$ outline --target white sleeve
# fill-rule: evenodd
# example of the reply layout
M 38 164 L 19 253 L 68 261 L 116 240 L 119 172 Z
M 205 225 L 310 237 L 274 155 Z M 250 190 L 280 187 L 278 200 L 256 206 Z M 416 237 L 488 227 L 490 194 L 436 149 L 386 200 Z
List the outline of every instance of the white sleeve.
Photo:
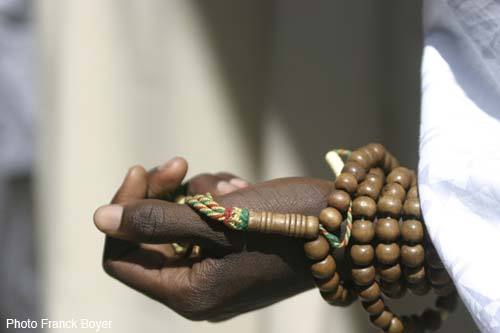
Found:
M 500 72 L 500 2 L 495 0 L 424 0 L 424 26 L 425 42 L 422 67 L 422 111 L 419 172 L 419 188 L 424 216 L 431 238 L 453 279 L 461 297 L 478 325 L 483 332 L 500 332 Z

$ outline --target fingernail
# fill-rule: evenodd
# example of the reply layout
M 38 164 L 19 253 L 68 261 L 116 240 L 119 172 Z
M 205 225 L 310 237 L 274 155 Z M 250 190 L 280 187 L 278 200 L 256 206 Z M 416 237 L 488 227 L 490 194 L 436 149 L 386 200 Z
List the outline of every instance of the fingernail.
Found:
M 94 223 L 98 229 L 105 233 L 115 233 L 119 228 L 121 223 L 123 212 L 123 207 L 119 205 L 114 204 L 112 205 L 108 205 L 98 208 L 94 215 Z
M 158 167 L 158 170 L 162 170 L 166 169 L 170 167 L 174 164 L 177 159 L 177 157 L 174 157 Z
M 230 184 L 231 184 L 239 188 L 245 188 L 249 186 L 250 184 L 246 181 L 242 179 L 238 178 L 234 178 L 230 180 Z
M 238 189 L 235 185 L 233 185 L 226 181 L 221 181 L 217 183 L 216 187 L 217 191 L 221 194 L 226 194 L 234 191 Z

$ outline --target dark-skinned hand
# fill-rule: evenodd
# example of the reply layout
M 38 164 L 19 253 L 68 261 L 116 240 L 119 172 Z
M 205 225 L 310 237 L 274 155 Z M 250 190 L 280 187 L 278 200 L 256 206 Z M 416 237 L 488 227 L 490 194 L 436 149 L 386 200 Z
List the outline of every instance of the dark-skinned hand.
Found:
M 148 174 L 142 167 L 135 167 L 130 170 L 110 205 L 102 207 L 96 211 L 94 218 L 97 227 L 107 235 L 103 264 L 105 271 L 118 280 L 160 302 L 188 319 L 219 321 L 269 305 L 314 287 L 308 262 L 303 253 L 303 240 L 267 235 L 231 231 L 216 222 L 204 220 L 189 207 L 158 199 L 167 198 L 182 182 L 187 170 L 187 163 L 181 159 L 175 159 L 162 168 L 156 169 Z M 255 210 L 296 213 L 316 216 L 326 205 L 326 199 L 333 186 L 332 182 L 309 178 L 286 178 L 249 186 L 238 178 L 226 173 L 213 175 L 206 174 L 195 177 L 189 183 L 188 194 L 212 192 L 221 205 L 245 207 Z M 181 258 L 175 255 L 172 246 L 168 244 L 174 242 L 192 242 L 203 247 L 202 258 Z

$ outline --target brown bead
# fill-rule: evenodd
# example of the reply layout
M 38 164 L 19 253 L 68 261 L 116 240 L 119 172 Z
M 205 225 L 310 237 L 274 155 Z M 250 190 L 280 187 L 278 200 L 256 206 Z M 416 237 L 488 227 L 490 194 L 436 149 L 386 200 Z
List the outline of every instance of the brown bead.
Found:
M 375 269 L 372 265 L 368 267 L 362 268 L 355 268 L 351 269 L 351 275 L 353 279 L 354 283 L 355 283 L 360 286 L 366 286 L 371 285 L 374 281 L 376 273 Z
M 249 210 L 248 231 L 257 232 L 267 234 L 276 234 L 291 237 L 313 239 L 317 238 L 319 233 L 319 219 L 315 216 L 308 216 L 300 214 L 286 213 L 280 213 L 261 211 L 255 211 Z
M 402 238 L 405 242 L 414 243 L 421 243 L 423 240 L 424 235 L 424 231 L 422 223 L 418 220 L 410 219 L 411 220 L 406 220 L 402 222 L 401 229 L 401 234 Z
M 357 218 L 364 217 L 368 219 L 372 219 L 375 215 L 377 211 L 377 205 L 375 201 L 371 198 L 367 196 L 360 196 L 353 200 L 352 207 L 352 213 L 353 217 Z
M 309 259 L 316 260 L 321 260 L 325 258 L 328 254 L 330 251 L 330 247 L 328 242 L 323 236 L 319 236 L 316 240 L 309 241 L 304 244 L 304 250 L 306 255 Z
M 363 220 L 355 220 L 352 226 L 351 235 L 354 240 L 359 243 L 368 243 L 372 241 L 374 237 L 375 233 L 373 224 L 371 221 Z
M 421 210 L 420 203 L 419 199 L 414 198 L 412 199 L 410 198 L 405 201 L 403 208 L 403 214 L 406 216 L 413 217 L 419 219 L 421 218 Z
M 337 178 L 335 181 L 335 188 L 337 189 L 346 191 L 348 193 L 353 193 L 355 192 L 358 185 L 358 183 L 356 179 L 356 177 L 351 174 L 347 173 L 341 173 Z
M 342 190 L 335 190 L 327 197 L 327 202 L 329 206 L 335 208 L 341 212 L 342 213 L 346 213 L 349 207 L 351 202 L 351 198 L 349 194 L 346 192 Z
M 444 269 L 436 269 L 430 268 L 428 271 L 428 278 L 430 283 L 434 286 L 439 286 L 444 285 L 450 283 L 451 279 L 446 270 Z
M 402 201 L 405 199 L 406 193 L 404 189 L 400 184 L 396 183 L 392 183 L 385 185 L 382 190 L 382 196 L 392 196 L 397 198 Z
M 418 296 L 422 296 L 427 294 L 429 292 L 430 288 L 430 285 L 425 279 L 420 282 L 415 284 L 407 284 L 408 289 L 414 294 Z
M 371 143 L 366 146 L 368 150 L 372 152 L 372 158 L 374 162 L 375 166 L 376 165 L 382 162 L 385 155 L 386 151 L 384 146 L 378 143 Z
M 412 181 L 412 176 L 411 172 L 407 168 L 401 167 L 397 167 L 391 171 L 387 177 L 387 183 L 397 183 L 401 185 L 405 190 L 409 189 L 410 186 Z
M 431 309 L 428 309 L 424 311 L 420 317 L 421 321 L 424 325 L 426 329 L 433 331 L 434 331 L 438 330 L 441 326 L 442 323 L 441 318 L 439 312 Z
M 370 155 L 367 153 L 361 150 L 354 150 L 350 155 L 348 159 L 348 162 L 356 162 L 360 164 L 361 166 L 367 170 L 371 167 L 373 162 Z
M 373 282 L 370 286 L 361 288 L 358 292 L 359 297 L 363 300 L 366 301 L 373 301 L 379 298 L 380 298 L 381 294 L 380 286 L 377 282 Z
M 364 180 L 364 179 L 366 175 L 366 169 L 362 167 L 359 163 L 355 162 L 347 162 L 344 166 L 342 170 L 342 173 L 348 173 L 353 175 L 359 183 Z
M 323 209 L 322 209 L 319 216 L 319 220 L 321 224 L 325 227 L 325 229 L 332 233 L 334 233 L 340 229 L 343 219 L 342 215 L 336 208 L 328 207 Z
M 364 266 L 369 265 L 373 263 L 374 255 L 374 250 L 372 246 L 370 245 L 353 245 L 350 250 L 350 252 L 351 258 L 353 263 L 360 266 Z
M 321 279 L 327 279 L 333 276 L 336 270 L 336 263 L 332 256 L 328 255 L 326 258 L 321 261 L 316 263 L 311 266 L 312 275 L 316 278 Z
M 382 165 L 383 168 L 386 173 L 389 173 L 394 169 L 399 166 L 399 162 L 398 162 L 393 155 L 388 152 L 386 152 Z
M 381 312 L 385 310 L 385 304 L 383 300 L 379 298 L 373 301 L 362 301 L 362 305 L 363 307 L 366 311 L 367 312 L 372 315 L 380 314 Z
M 413 246 L 407 245 L 403 245 L 401 248 L 401 261 L 405 266 L 412 267 L 418 267 L 422 265 L 424 261 L 424 255 L 425 257 L 424 249 L 422 245 L 418 244 Z
M 379 328 L 385 329 L 386 328 L 390 325 L 391 321 L 394 316 L 390 311 L 386 310 L 385 309 L 382 313 L 375 315 L 370 316 L 370 321 L 371 319 L 372 324 Z
M 356 196 L 366 196 L 371 198 L 375 201 L 378 197 L 381 189 L 377 184 L 364 180 L 358 187 L 356 192 Z
M 329 303 L 334 303 L 340 300 L 344 291 L 344 287 L 341 285 L 339 285 L 337 289 L 335 291 L 329 292 L 321 292 L 321 297 L 322 295 L 323 299 Z
M 368 173 L 369 175 L 373 175 L 377 176 L 380 180 L 382 184 L 385 182 L 385 174 L 383 170 L 379 167 L 373 167 L 375 168 L 371 168 Z
M 382 265 L 377 267 L 378 273 L 380 277 L 380 279 L 390 283 L 393 283 L 399 281 L 402 274 L 401 266 L 397 263 L 393 265 Z
M 391 298 L 400 298 L 405 295 L 406 291 L 406 287 L 400 282 L 399 281 L 395 282 L 389 282 L 382 280 L 381 279 L 380 286 L 380 287 L 383 293 L 387 296 Z
M 419 198 L 418 191 L 418 187 L 416 186 L 411 186 L 411 187 L 407 193 L 407 198 Z
M 378 210 L 379 216 L 384 217 L 388 217 L 399 218 L 402 208 L 402 203 L 400 199 L 399 201 L 399 198 L 392 196 L 383 196 L 379 198 L 377 206 Z
M 439 296 L 436 301 L 436 307 L 440 309 L 442 309 L 449 312 L 453 312 L 456 309 L 458 302 L 457 294 L 453 293 L 446 296 Z
M 406 267 L 404 271 L 405 278 L 407 282 L 413 284 L 417 284 L 423 281 L 426 277 L 426 273 L 425 266 L 422 265 L 422 266 L 414 268 Z
M 389 327 L 386 332 L 389 333 L 403 333 L 405 332 L 405 328 L 401 320 L 397 317 L 393 317 L 390 323 Z
M 332 305 L 342 306 L 346 306 L 350 304 L 351 304 L 354 299 L 353 295 L 352 294 L 347 288 L 343 287 L 342 288 L 342 289 L 338 296 L 338 297 L 330 302 Z
M 444 266 L 437 252 L 434 247 L 428 247 L 426 253 L 426 261 L 429 266 L 436 269 L 440 269 L 444 268 Z
M 398 244 L 396 243 L 385 244 L 379 243 L 376 247 L 375 251 L 377 260 L 379 263 L 387 265 L 391 265 L 395 264 L 398 260 L 400 255 L 400 248 Z
M 381 175 L 377 172 L 375 173 L 371 173 L 371 172 L 366 175 L 365 180 L 367 182 L 373 184 L 377 187 L 377 189 L 381 190 L 384 184 L 385 178 L 384 176 L 379 176 Z M 378 170 L 376 169 L 371 169 L 374 170 Z
M 384 242 L 394 242 L 399 238 L 400 232 L 399 224 L 397 220 L 392 218 L 382 218 L 377 220 L 375 224 L 375 233 L 378 239 Z
M 325 292 L 332 292 L 336 291 L 339 285 L 340 281 L 340 275 L 336 272 L 331 278 L 327 279 L 320 280 L 316 280 L 316 284 L 317 284 L 319 290 Z

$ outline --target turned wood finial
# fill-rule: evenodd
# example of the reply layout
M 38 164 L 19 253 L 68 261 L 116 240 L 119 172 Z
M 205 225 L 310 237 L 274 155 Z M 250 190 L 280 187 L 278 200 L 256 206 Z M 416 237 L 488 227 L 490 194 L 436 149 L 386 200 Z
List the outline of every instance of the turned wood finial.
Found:
M 267 212 L 260 212 L 250 211 L 249 217 L 248 230 L 262 233 L 275 234 L 291 237 L 313 239 L 319 236 L 319 222 L 317 217 L 298 214 L 293 214 L 287 213 L 287 214 Z

